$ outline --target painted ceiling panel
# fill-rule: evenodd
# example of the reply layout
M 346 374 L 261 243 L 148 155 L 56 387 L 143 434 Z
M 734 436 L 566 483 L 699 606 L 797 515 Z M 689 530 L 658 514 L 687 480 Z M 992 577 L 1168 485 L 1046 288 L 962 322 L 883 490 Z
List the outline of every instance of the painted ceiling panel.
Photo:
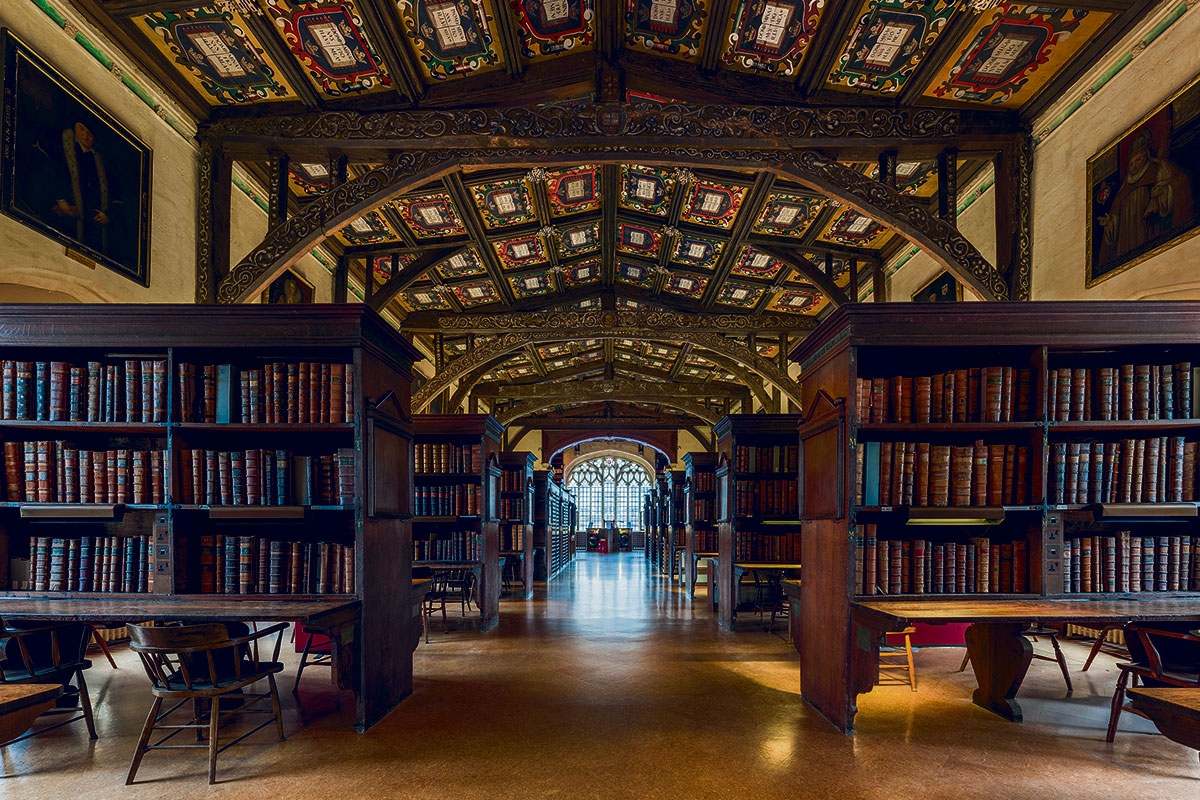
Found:
M 790 313 L 798 313 L 812 315 L 819 313 L 827 303 L 827 298 L 812 287 L 806 289 L 786 288 L 778 293 L 768 306 L 771 310 Z
M 537 234 L 533 234 L 500 241 L 493 242 L 493 247 L 501 262 L 503 268 L 507 270 L 527 268 L 534 265 L 546 263 L 548 259 L 548 254 L 541 236 Z
M 866 0 L 862 5 L 848 43 L 835 64 L 827 83 L 835 89 L 876 92 L 886 94 L 900 91 L 927 54 L 953 15 L 957 6 L 956 0 L 929 0 L 913 2 L 909 0 Z
M 957 48 L 924 92 L 928 97 L 1004 106 L 1019 107 L 1028 100 L 1056 74 L 1070 58 L 1087 44 L 1114 15 L 1096 11 L 1076 10 L 1003 2 L 992 10 L 982 13 L 961 48 Z
M 537 214 L 529 186 L 523 178 L 497 182 L 476 184 L 469 187 L 474 202 L 487 229 L 495 229 L 537 221 Z
M 392 276 L 393 256 L 389 255 L 375 257 L 371 259 L 373 276 L 378 284 L 386 283 Z M 397 270 L 402 270 L 418 258 L 415 254 L 396 254 L 395 258 Z
M 788 193 L 771 193 L 762 210 L 752 227 L 753 232 L 770 235 L 787 236 L 801 236 L 813 222 L 825 205 L 825 199 Z
M 670 257 L 671 262 L 688 267 L 712 271 L 715 266 L 718 257 L 724 246 L 725 241 L 695 235 L 688 232 L 683 232 L 675 238 Z
M 450 280 L 484 274 L 486 270 L 478 253 L 474 248 L 469 248 L 461 252 L 456 253 L 436 266 L 437 273 L 445 279 Z
M 510 0 L 509 4 L 516 19 L 522 58 L 532 61 L 562 53 L 577 53 L 592 49 L 595 41 L 593 0 Z
M 625 33 L 627 46 L 690 61 L 699 58 L 702 37 L 706 35 L 709 22 L 709 3 L 704 0 L 625 0 Z
M 564 274 L 564 280 L 568 286 L 575 286 L 598 282 L 600 277 L 601 263 L 597 260 L 590 260 L 568 267 Z
M 191 11 L 157 12 L 136 18 L 135 23 L 158 51 L 213 105 L 231 105 L 267 101 L 296 100 L 295 92 L 240 14 L 204 7 Z
M 499 301 L 501 298 L 490 280 L 484 280 L 458 284 L 452 287 L 457 298 L 463 306 L 469 308 Z
M 293 2 L 289 0 L 261 0 L 276 32 L 305 72 L 315 89 L 326 96 L 333 97 L 392 90 L 392 81 L 384 65 L 370 43 L 361 18 L 353 2 Z
M 658 258 L 662 243 L 662 233 L 644 226 L 627 223 L 619 223 L 617 234 L 617 250 L 621 252 L 644 256 L 650 258 Z
M 721 58 L 722 62 L 737 70 L 786 78 L 795 78 L 812 42 L 823 12 L 829 4 L 828 0 L 740 0 L 736 14 L 730 21 Z
M 680 215 L 681 220 L 718 229 L 727 230 L 731 227 L 742 205 L 746 191 L 745 187 L 718 184 L 698 181 L 691 186 L 686 196 Z
M 762 287 L 742 282 L 728 281 L 722 285 L 715 302 L 740 308 L 753 308 L 766 290 Z
M 508 280 L 514 294 L 518 298 L 532 297 L 546 294 L 555 290 L 555 284 L 552 276 L 548 273 L 531 273 L 523 276 L 510 276 Z
M 882 246 L 890 230 L 874 220 L 851 209 L 844 209 L 841 213 L 837 214 L 817 239 L 821 241 L 848 246 L 854 246 L 874 249 Z
M 550 201 L 552 217 L 560 217 L 600 209 L 601 198 L 599 168 L 593 165 L 585 165 L 568 170 L 541 170 L 546 174 L 543 178 Z
M 784 266 L 783 262 L 767 253 L 749 245 L 741 250 L 732 269 L 732 274 L 740 276 L 770 280 L 776 276 Z
M 298 196 L 313 197 L 318 196 L 328 190 L 331 176 L 328 164 L 319 163 L 302 163 L 294 162 L 289 165 L 289 189 Z
M 588 224 L 563 228 L 557 237 L 559 258 L 571 258 L 599 250 L 601 233 L 599 221 Z
M 386 243 L 399 241 L 399 237 L 391 227 L 381 212 L 377 210 L 368 212 L 353 220 L 338 232 L 337 237 L 346 244 L 352 246 L 357 246 Z
M 503 57 L 494 35 L 494 9 L 488 0 L 398 0 L 397 8 L 410 49 L 427 77 L 433 80 L 443 80 L 496 69 L 502 65 Z
M 440 238 L 452 236 L 465 235 L 467 231 L 447 192 L 440 192 L 431 194 L 402 198 L 393 203 L 415 237 L 422 239 Z
M 672 197 L 677 182 L 673 172 L 635 165 L 624 165 L 621 170 L 621 194 L 618 205 L 623 208 L 662 217 L 668 216 Z
M 444 292 L 434 291 L 432 287 L 416 288 L 406 291 L 404 295 L 411 309 L 423 311 L 430 310 L 449 310 L 451 306 Z M 462 350 L 465 354 L 465 343 Z
M 618 281 L 649 289 L 653 284 L 653 277 L 648 267 L 642 265 L 626 262 L 621 262 L 616 265 L 616 277 Z
M 696 299 L 700 298 L 709 281 L 709 278 L 680 273 L 672 273 L 663 287 L 664 291 Z

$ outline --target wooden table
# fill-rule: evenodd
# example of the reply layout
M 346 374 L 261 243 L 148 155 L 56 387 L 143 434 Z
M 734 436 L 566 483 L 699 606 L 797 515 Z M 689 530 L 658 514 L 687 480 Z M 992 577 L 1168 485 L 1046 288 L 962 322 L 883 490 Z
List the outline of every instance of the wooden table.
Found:
M 9 742 L 19 737 L 29 729 L 35 719 L 51 707 L 63 690 L 60 684 L 0 684 L 0 745 Z
M 691 580 L 689 588 L 689 596 L 694 597 L 695 591 L 696 577 L 698 570 L 698 564 L 700 560 L 709 559 L 715 562 L 718 557 L 718 552 L 692 552 L 692 561 Z M 710 609 L 715 611 L 715 575 L 712 569 L 706 575 L 706 589 L 709 599 L 710 605 Z
M 798 572 L 802 569 L 800 562 L 734 562 L 733 567 L 733 576 L 732 585 L 736 593 L 740 594 L 740 586 L 742 578 L 746 572 L 754 573 L 756 582 L 758 582 L 758 573 L 763 572 L 768 573 L 767 580 L 779 583 L 784 572 Z M 731 622 L 736 622 L 737 607 L 741 596 L 735 596 L 731 613 Z
M 870 690 L 878 679 L 878 646 L 885 633 L 902 629 L 915 622 L 938 624 L 954 622 L 972 623 L 966 632 L 966 643 L 978 685 L 973 695 L 974 703 L 1015 722 L 1021 721 L 1022 713 L 1015 697 L 1032 659 L 1032 646 L 1021 632 L 1033 623 L 1091 625 L 1095 627 L 1139 621 L 1177 621 L 1200 620 L 1200 597 L 1144 597 L 1112 599 L 1055 599 L 1049 598 L 1015 599 L 858 601 L 851 605 L 852 621 L 870 634 L 871 647 L 860 646 L 853 649 L 851 692 L 855 695 Z
M 424 567 L 430 569 L 435 576 L 449 572 L 464 571 L 470 571 L 474 579 L 476 592 L 481 585 L 483 565 L 482 561 L 454 561 L 426 560 L 426 561 L 413 561 L 413 567 Z M 479 623 L 481 629 L 483 624 L 482 617 L 482 608 L 477 596 L 474 601 L 479 611 Z
M 1200 751 L 1200 688 L 1183 688 L 1177 687 L 1155 688 L 1142 687 L 1127 689 L 1127 698 L 1132 702 L 1132 710 L 1142 714 L 1151 720 L 1163 735 L 1171 740 Z

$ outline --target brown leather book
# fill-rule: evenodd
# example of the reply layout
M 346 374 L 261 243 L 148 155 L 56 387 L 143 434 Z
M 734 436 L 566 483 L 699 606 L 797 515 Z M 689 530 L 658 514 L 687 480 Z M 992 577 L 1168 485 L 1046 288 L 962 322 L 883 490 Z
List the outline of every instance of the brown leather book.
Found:
M 950 506 L 967 506 L 971 505 L 973 446 L 954 445 L 950 447 Z
M 981 421 L 981 398 L 981 369 L 977 367 L 968 368 L 967 389 L 967 406 L 964 421 Z
M 1151 372 L 1150 365 L 1140 364 L 1134 366 L 1133 403 L 1134 414 L 1133 419 L 1146 420 L 1151 418 L 1152 403 L 1151 384 Z
M 995 506 L 1005 505 L 1005 498 L 1003 493 L 1005 464 L 1004 454 L 1005 449 L 1003 444 L 993 444 L 988 446 L 987 481 L 987 500 L 986 505 Z
M 855 408 L 857 421 L 859 424 L 868 423 L 872 420 L 870 416 L 872 394 L 872 380 L 860 377 L 856 379 L 856 403 Z
M 983 387 L 983 412 L 982 421 L 987 422 L 999 422 L 1003 420 L 1004 377 L 1005 367 L 983 367 L 981 371 Z
M 914 480 L 912 504 L 916 506 L 926 506 L 930 505 L 931 446 L 929 442 L 917 442 L 916 447 L 916 456 L 914 466 Z
M 935 445 L 930 446 L 929 506 L 948 506 L 950 502 L 951 447 L 947 445 Z
M 881 423 L 888 421 L 888 406 L 890 390 L 887 378 L 878 377 L 872 379 L 872 393 L 870 422 Z
M 912 505 L 914 501 L 915 490 L 914 486 L 915 480 L 916 442 L 905 442 L 903 450 L 903 461 L 900 473 L 900 504 L 907 505 Z M 785 485 L 790 492 L 796 485 L 795 481 L 786 481 Z
M 919 376 L 914 379 L 914 398 L 913 421 L 917 423 L 928 423 L 932 421 L 932 376 Z
M 939 423 L 945 421 L 945 374 L 930 375 L 931 409 L 930 423 Z
M 973 462 L 971 476 L 971 505 L 983 506 L 988 504 L 989 473 L 989 450 L 982 440 L 977 440 L 973 446 Z
M 967 367 L 954 370 L 955 396 L 953 421 L 957 423 L 964 423 L 970 421 L 969 413 L 970 403 L 970 371 Z
M 1161 451 L 1162 438 L 1158 437 L 1152 437 L 1145 441 L 1145 457 L 1143 471 L 1143 489 L 1141 502 L 1154 503 L 1159 501 L 1159 462 L 1163 455 Z

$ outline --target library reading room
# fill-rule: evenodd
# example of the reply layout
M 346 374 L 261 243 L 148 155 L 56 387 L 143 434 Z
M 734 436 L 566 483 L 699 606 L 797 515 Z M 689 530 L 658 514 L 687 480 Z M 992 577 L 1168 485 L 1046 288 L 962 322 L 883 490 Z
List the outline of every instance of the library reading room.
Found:
M 890 800 L 1200 798 L 1200 0 L 24 0 L 0 0 L 0 797 L 18 800 L 212 798 Z

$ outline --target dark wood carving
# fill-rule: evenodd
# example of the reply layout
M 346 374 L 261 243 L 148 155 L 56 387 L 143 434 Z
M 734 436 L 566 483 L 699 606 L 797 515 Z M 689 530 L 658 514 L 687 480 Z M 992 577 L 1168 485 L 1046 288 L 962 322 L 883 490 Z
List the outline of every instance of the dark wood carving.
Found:
M 1017 204 L 1017 227 L 1015 239 L 1016 246 L 1010 283 L 1010 299 L 1022 301 L 1030 300 L 1032 292 L 1032 227 L 1033 223 L 1032 204 L 1033 137 L 1027 133 L 1018 137 L 1013 147 L 1013 163 Z
M 634 328 L 674 332 L 683 339 L 691 333 L 700 331 L 716 333 L 813 330 L 817 323 L 815 319 L 800 315 L 771 312 L 760 314 L 710 313 L 691 313 L 664 311 L 590 311 L 564 311 L 448 314 L 433 312 L 417 312 L 407 316 L 404 326 L 406 332 L 421 333 L 438 332 L 447 334 L 466 331 L 478 334 L 495 334 L 514 331 L 537 331 L 548 329 L 600 328 Z
M 219 145 L 206 139 L 201 145 L 199 164 L 199 175 L 197 221 L 197 242 L 196 303 L 203 304 L 216 302 L 216 290 L 220 281 L 229 270 L 230 256 L 230 227 L 232 176 L 232 163 Z
M 953 226 L 957 227 L 958 184 L 957 169 L 957 149 L 947 149 L 939 153 L 938 160 L 938 213 L 942 220 Z
M 457 151 L 434 149 L 395 153 L 391 161 L 327 192 L 285 223 L 270 230 L 264 242 L 237 265 L 218 287 L 217 302 L 226 303 L 244 302 L 309 249 L 356 216 L 396 196 L 452 171 L 458 165 L 486 163 L 495 166 L 553 160 L 562 163 L 577 163 L 581 160 L 622 161 L 641 157 L 672 164 L 721 163 L 770 170 L 817 189 L 900 232 L 988 300 L 1008 298 L 1008 285 L 966 238 L 919 203 L 818 151 L 735 149 L 681 146 L 640 150 L 627 144 L 561 148 L 482 148 Z
M 568 329 L 509 332 L 496 336 L 448 364 L 424 384 L 411 400 L 413 410 L 420 413 L 443 391 L 456 381 L 462 380 L 460 403 L 474 381 L 466 379 L 473 373 L 475 382 L 494 364 L 528 344 L 591 338 L 628 338 L 652 341 L 678 341 L 681 337 L 678 330 L 659 331 L 636 328 L 611 328 L 601 325 L 598 320 L 591 325 Z M 714 361 L 713 356 L 731 359 L 778 388 L 785 397 L 800 406 L 800 400 L 793 380 L 771 360 L 716 333 L 688 332 L 682 336 L 710 352 L 704 355 Z
M 490 145 L 506 142 L 610 136 L 651 139 L 736 140 L 739 146 L 775 149 L 782 143 L 809 146 L 825 142 L 845 144 L 845 140 L 953 140 L 962 130 L 961 112 L 944 109 L 898 109 L 843 107 L 748 106 L 632 103 L 618 105 L 625 122 L 615 135 L 599 113 L 608 106 L 584 105 L 455 110 L 396 111 L 371 113 L 333 112 L 262 118 L 223 119 L 208 126 L 205 133 L 231 146 L 292 140 L 323 146 L 334 139 L 345 152 L 364 145 L 374 149 L 456 148 L 471 144 Z

